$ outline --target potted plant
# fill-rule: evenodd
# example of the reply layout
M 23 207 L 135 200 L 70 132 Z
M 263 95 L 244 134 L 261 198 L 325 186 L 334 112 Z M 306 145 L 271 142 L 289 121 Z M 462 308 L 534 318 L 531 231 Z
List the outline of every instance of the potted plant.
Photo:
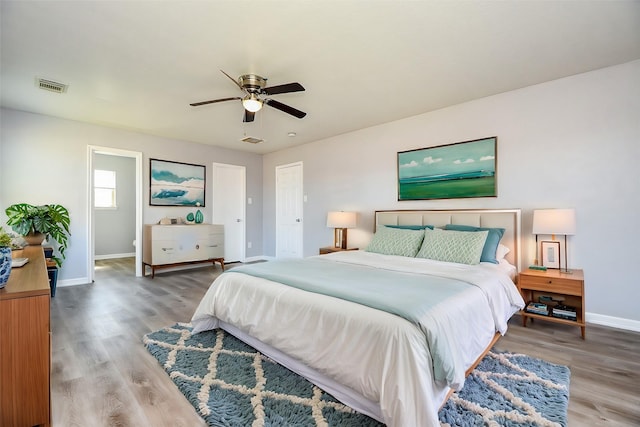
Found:
M 12 240 L 10 236 L 6 233 L 2 227 L 0 227 L 0 289 L 5 287 L 10 275 L 12 264 L 12 251 L 11 246 Z
M 51 257 L 56 263 L 60 267 L 65 256 L 65 252 L 70 234 L 69 228 L 70 224 L 70 219 L 68 211 L 65 207 L 55 204 L 51 204 L 35 206 L 25 203 L 20 203 L 9 206 L 5 211 L 8 218 L 7 225 L 11 226 L 14 231 L 24 237 L 26 241 L 32 244 L 41 244 L 43 240 L 51 238 L 58 243 L 59 257 L 55 256 Z M 36 237 L 36 241 L 32 241 L 32 237 Z

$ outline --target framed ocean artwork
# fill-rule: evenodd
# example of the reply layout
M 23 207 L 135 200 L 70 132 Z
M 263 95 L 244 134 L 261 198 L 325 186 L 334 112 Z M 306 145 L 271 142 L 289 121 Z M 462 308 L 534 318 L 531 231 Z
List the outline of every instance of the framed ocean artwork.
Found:
M 150 205 L 155 206 L 205 206 L 205 184 L 206 170 L 205 166 L 192 164 L 155 159 L 150 159 Z
M 398 195 L 398 201 L 415 200 L 490 197 L 497 197 L 497 178 L 496 174 L 497 154 L 497 136 L 475 140 L 400 152 L 397 153 Z

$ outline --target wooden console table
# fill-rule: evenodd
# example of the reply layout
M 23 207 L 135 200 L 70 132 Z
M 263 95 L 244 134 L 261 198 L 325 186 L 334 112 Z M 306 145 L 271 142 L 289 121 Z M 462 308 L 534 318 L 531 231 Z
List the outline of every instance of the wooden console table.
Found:
M 51 418 L 50 403 L 51 338 L 50 319 L 50 287 L 43 249 L 41 246 L 28 246 L 22 250 L 14 251 L 13 257 L 29 258 L 29 262 L 22 267 L 13 268 L 5 288 L 0 289 L 0 395 L 0 425 L 4 427 L 42 426 L 49 427 Z

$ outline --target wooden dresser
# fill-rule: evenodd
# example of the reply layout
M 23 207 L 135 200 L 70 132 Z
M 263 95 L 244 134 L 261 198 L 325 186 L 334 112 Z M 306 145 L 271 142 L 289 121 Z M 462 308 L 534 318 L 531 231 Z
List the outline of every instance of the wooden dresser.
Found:
M 50 309 L 50 285 L 42 246 L 27 246 L 24 250 L 14 251 L 13 257 L 28 257 L 30 262 L 19 268 L 13 268 L 8 282 L 4 288 L 0 290 L 0 427 L 50 426 L 50 380 L 51 358 Z

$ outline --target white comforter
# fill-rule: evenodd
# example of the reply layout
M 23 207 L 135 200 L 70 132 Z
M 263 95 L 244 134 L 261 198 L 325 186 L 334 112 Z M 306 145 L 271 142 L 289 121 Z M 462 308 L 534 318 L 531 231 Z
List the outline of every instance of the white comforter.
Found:
M 220 322 L 226 323 L 280 351 L 353 390 L 380 407 L 379 417 L 389 426 L 439 426 L 437 413 L 450 387 L 433 381 L 431 356 L 423 334 L 415 325 L 398 316 L 328 296 L 316 294 L 229 270 L 214 281 L 193 316 L 194 333 L 218 327 Z M 420 259 L 374 254 L 362 251 L 347 251 L 322 256 L 328 260 L 366 265 L 376 268 L 450 277 L 476 284 L 462 294 L 435 308 L 436 314 L 448 320 L 440 334 L 453 342 L 458 351 L 454 362 L 468 368 L 488 346 L 496 331 L 505 334 L 508 320 L 524 303 L 511 279 L 498 265 L 482 263 L 476 266 L 463 265 Z M 460 389 L 463 384 L 463 377 L 453 388 Z

